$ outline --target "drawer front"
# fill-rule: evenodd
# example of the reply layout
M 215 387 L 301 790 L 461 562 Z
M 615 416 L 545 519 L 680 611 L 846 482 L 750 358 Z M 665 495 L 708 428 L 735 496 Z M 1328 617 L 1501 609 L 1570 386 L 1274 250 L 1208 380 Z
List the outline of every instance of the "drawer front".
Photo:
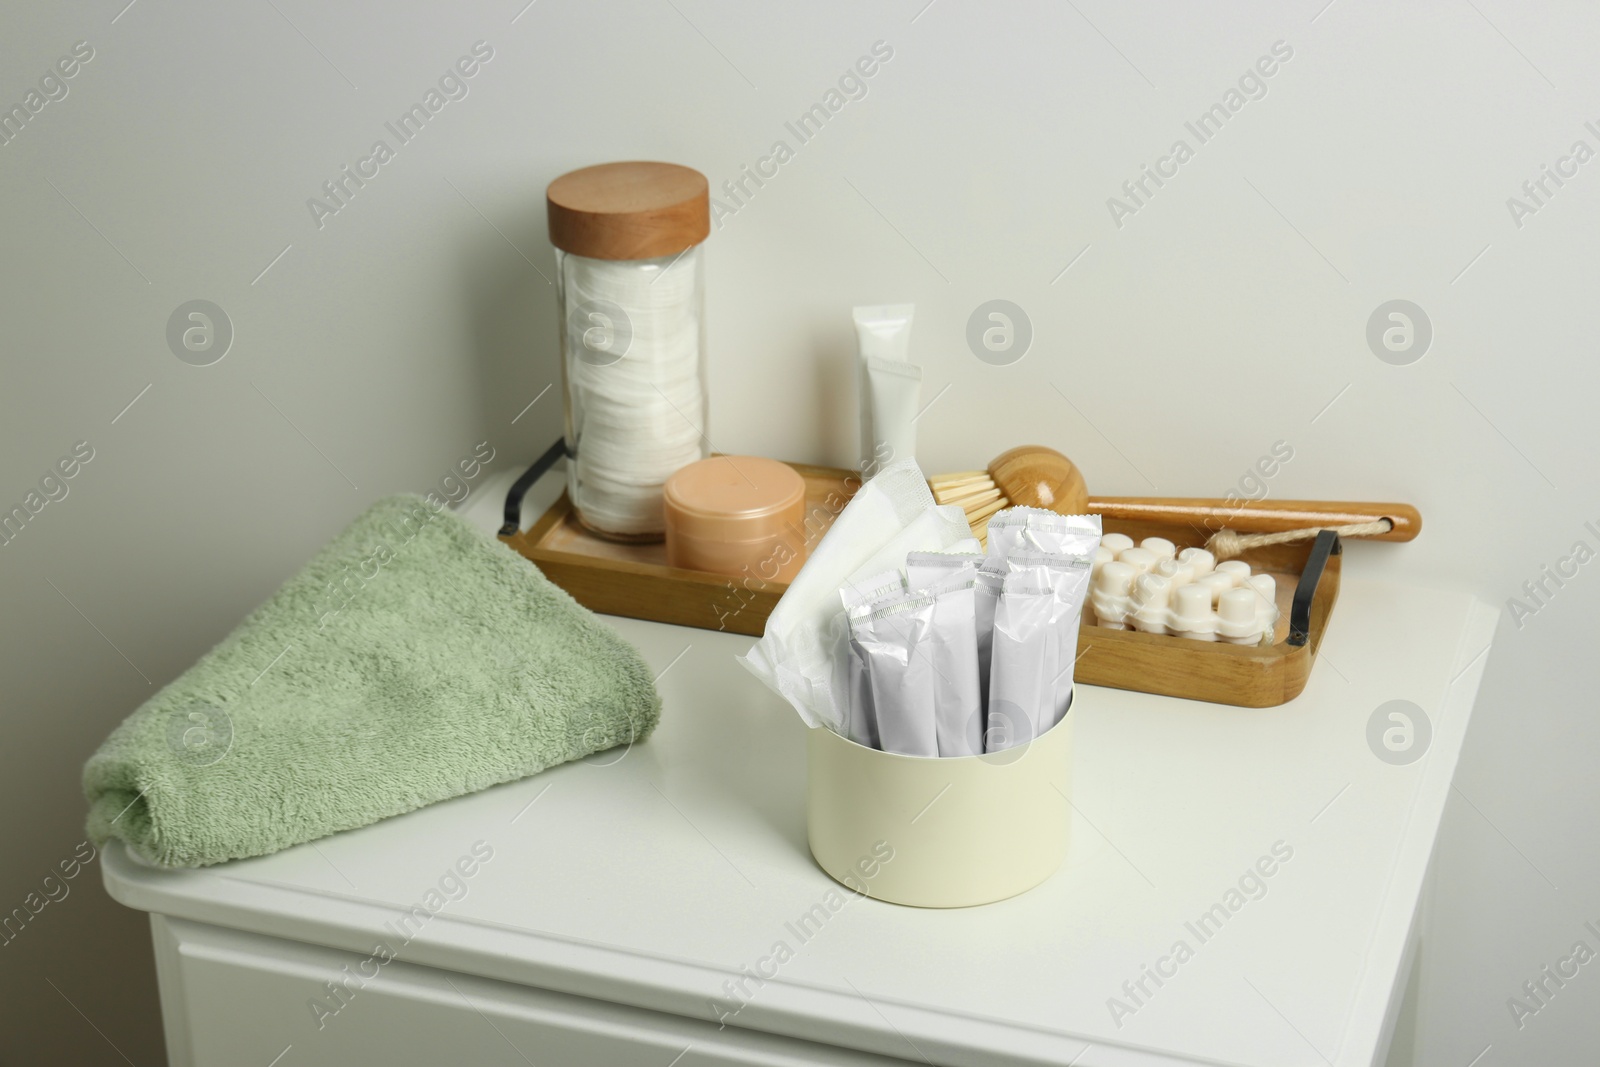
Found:
M 878 1057 L 659 1013 L 392 961 L 381 966 L 376 977 L 359 984 L 364 956 L 157 916 L 151 916 L 172 1067 L 344 1067 L 355 1064 L 417 1065 L 472 1064 L 476 1067 L 730 1067 L 743 1064 L 752 1067 L 903 1067 L 907 1061 Z M 345 968 L 358 978 L 346 982 L 342 999 L 329 993 L 327 983 L 343 976 Z

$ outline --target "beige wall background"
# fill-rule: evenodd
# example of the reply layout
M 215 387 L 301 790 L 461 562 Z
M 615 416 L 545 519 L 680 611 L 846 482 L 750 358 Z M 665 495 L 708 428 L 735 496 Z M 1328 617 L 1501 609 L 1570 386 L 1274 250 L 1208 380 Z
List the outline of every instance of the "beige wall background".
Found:
M 972 5 L 953 0 L 778 6 L 699 0 L 348 3 L 99 0 L 79 5 L 10 4 L 0 18 L 0 103 L 40 104 L 0 152 L 6 239 L 0 247 L 0 504 L 20 506 L 79 441 L 94 454 L 0 551 L 0 793 L 6 810 L 0 912 L 20 905 L 83 840 L 79 766 L 114 724 L 188 665 L 375 497 L 433 485 L 482 439 L 505 466 L 530 459 L 560 432 L 553 312 L 541 190 L 567 168 L 623 157 L 694 164 L 720 186 L 788 140 L 794 156 L 721 215 L 708 250 L 713 440 L 718 449 L 841 464 L 855 453 L 848 308 L 857 302 L 916 301 L 915 356 L 927 369 L 920 456 L 929 471 L 978 467 L 1007 446 L 1039 440 L 1072 454 L 1101 492 L 1224 495 L 1280 440 L 1295 454 L 1266 484 L 1272 496 L 1413 500 L 1428 520 L 1417 544 L 1353 548 L 1354 572 L 1467 589 L 1501 605 L 1583 543 L 1600 550 L 1592 302 L 1600 276 L 1600 161 L 1562 163 L 1579 140 L 1600 151 L 1600 13 L 1583 3 L 1464 0 Z M 1595 632 L 1600 564 L 1573 564 L 1530 614 L 1505 611 L 1442 838 L 1420 982 L 1416 1064 L 1547 1064 L 1580 1062 L 1600 1041 L 1600 978 L 1584 973 L 1519 1030 L 1505 1002 L 1600 919 Z M 0 950 L 0 1063 L 156 1063 L 163 1055 L 145 918 L 107 900 L 93 863 Z M 494 55 L 335 215 L 314 218 L 311 199 L 480 40 Z M 979 361 L 964 340 L 969 315 L 992 298 L 1021 306 L 1034 334 L 1024 358 L 1003 367 Z M 223 309 L 234 335 L 224 358 L 204 367 L 178 359 L 165 337 L 174 310 L 201 298 Z M 1373 310 L 1395 298 L 1418 304 L 1433 327 L 1427 352 L 1405 366 L 1379 360 L 1365 337 Z M 880 40 L 893 56 L 803 145 L 786 128 Z M 1186 129 L 1279 42 L 1291 52 L 1204 144 Z M 1107 204 L 1182 137 L 1194 153 L 1128 213 Z M 80 41 L 93 55 L 69 79 L 41 82 Z

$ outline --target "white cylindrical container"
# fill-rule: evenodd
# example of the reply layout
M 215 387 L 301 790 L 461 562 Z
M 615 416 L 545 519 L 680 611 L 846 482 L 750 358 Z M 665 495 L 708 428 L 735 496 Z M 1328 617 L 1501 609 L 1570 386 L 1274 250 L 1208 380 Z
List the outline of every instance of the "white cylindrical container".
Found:
M 568 462 L 568 493 L 579 521 L 590 531 L 618 541 L 658 541 L 664 536 L 663 485 L 675 471 L 707 456 L 702 242 L 709 232 L 708 187 L 703 175 L 689 168 L 663 163 L 608 163 L 571 172 L 551 183 L 547 193 L 550 238 L 556 248 Z
M 936 908 L 974 906 L 1009 898 L 1041 884 L 1065 858 L 1070 824 L 1072 710 L 1060 722 L 1028 744 L 984 755 L 945 758 L 911 757 L 864 747 L 823 727 L 808 730 L 807 818 L 810 849 L 822 869 L 845 886 L 874 898 L 906 905 Z

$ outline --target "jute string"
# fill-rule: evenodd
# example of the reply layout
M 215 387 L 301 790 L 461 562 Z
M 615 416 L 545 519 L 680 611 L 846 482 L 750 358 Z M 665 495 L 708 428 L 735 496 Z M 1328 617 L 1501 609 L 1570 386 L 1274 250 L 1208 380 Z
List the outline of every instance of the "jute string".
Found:
M 1233 558 L 1250 549 L 1272 545 L 1290 543 L 1314 538 L 1324 529 L 1331 530 L 1343 537 L 1369 537 L 1382 535 L 1393 529 L 1393 522 L 1385 517 L 1373 521 L 1330 527 L 1316 527 L 1271 533 L 1245 535 L 1226 528 L 1217 532 L 1208 539 L 1206 546 L 1219 560 Z

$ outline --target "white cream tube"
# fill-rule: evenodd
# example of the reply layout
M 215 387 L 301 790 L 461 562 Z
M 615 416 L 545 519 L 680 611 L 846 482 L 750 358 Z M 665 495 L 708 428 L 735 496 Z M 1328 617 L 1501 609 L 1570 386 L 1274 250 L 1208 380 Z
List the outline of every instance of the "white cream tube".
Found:
M 867 367 L 870 390 L 870 406 L 873 429 L 873 454 L 881 462 L 914 457 L 916 445 L 916 420 L 922 375 L 922 367 L 903 361 L 874 356 L 868 359 Z
M 914 304 L 857 307 L 852 310 L 858 345 L 858 396 L 860 427 L 861 471 L 872 471 L 895 460 L 912 458 L 914 449 L 887 457 L 876 454 L 876 444 L 885 436 L 875 428 L 871 398 L 873 387 L 869 378 L 868 361 L 874 357 L 903 362 L 908 359 L 910 330 L 914 311 Z

